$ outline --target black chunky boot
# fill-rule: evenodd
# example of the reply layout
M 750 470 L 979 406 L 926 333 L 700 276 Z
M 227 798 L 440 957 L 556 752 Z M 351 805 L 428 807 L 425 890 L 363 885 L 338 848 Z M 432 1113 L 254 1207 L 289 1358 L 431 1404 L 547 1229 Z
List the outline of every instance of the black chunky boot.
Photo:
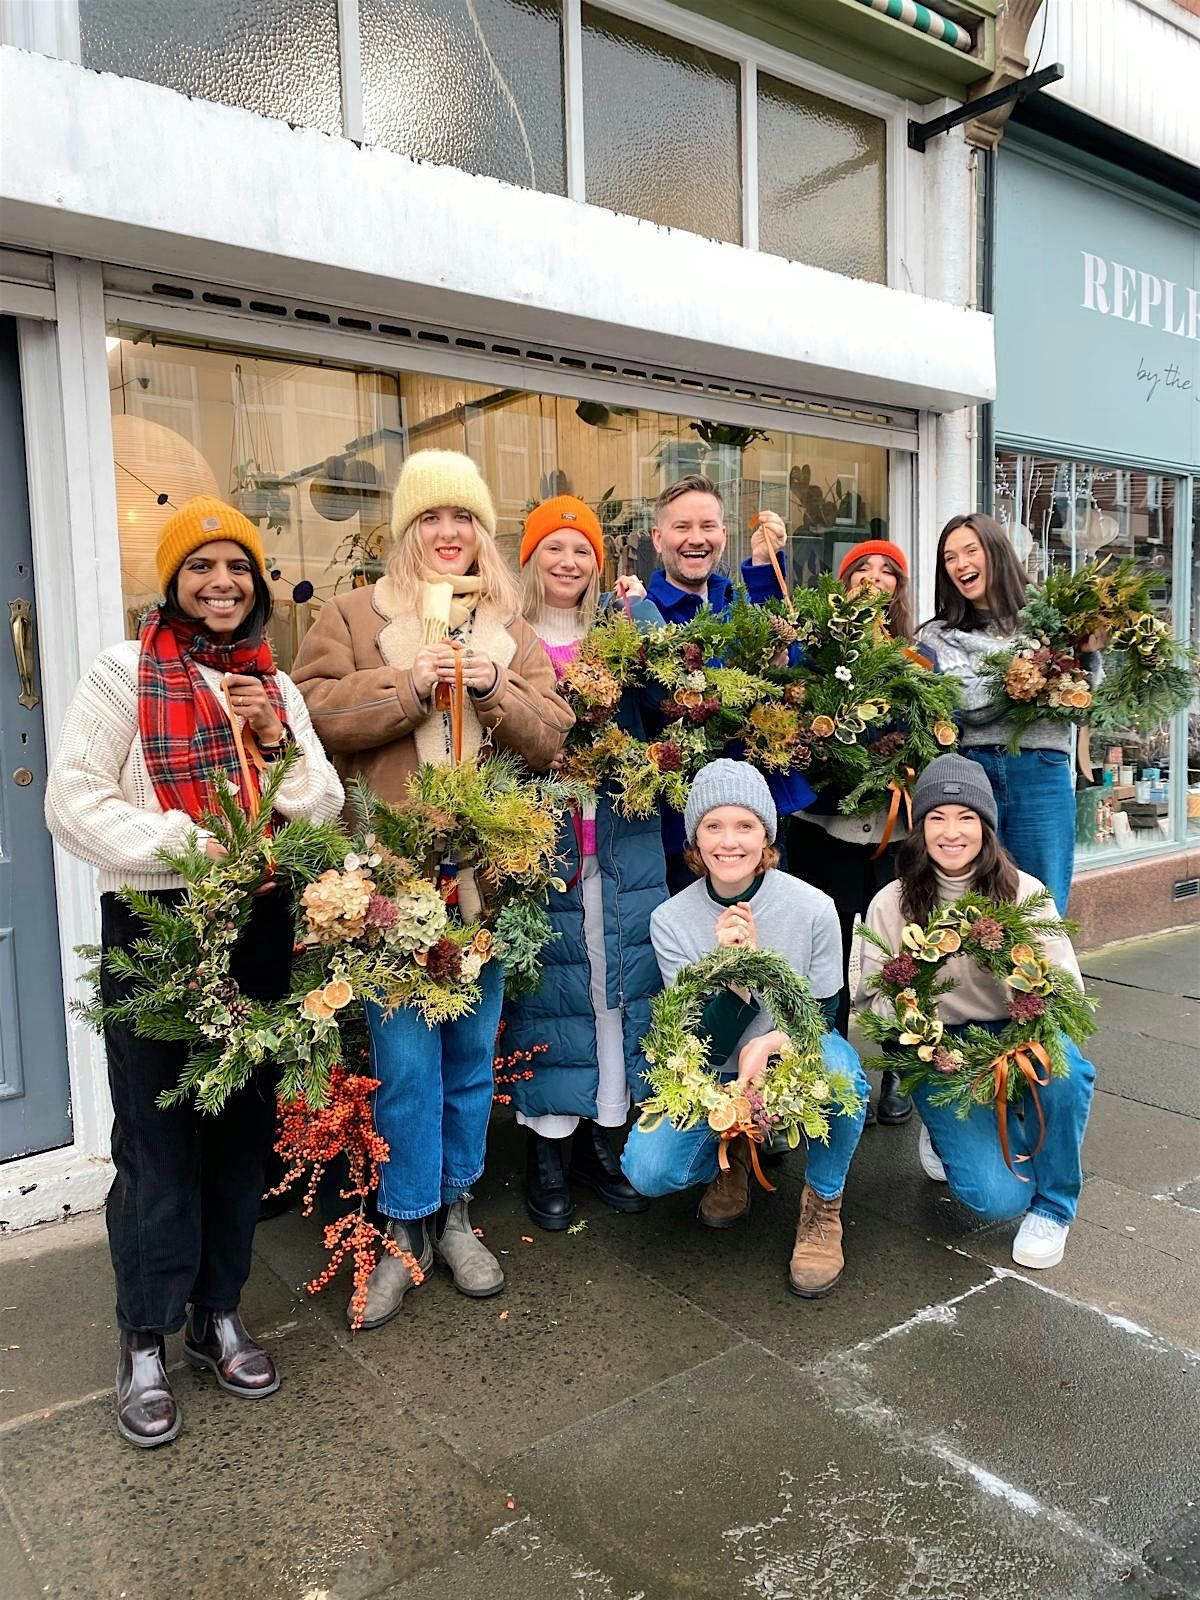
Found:
M 151 1448 L 171 1442 L 178 1434 L 182 1425 L 182 1415 L 171 1390 L 165 1367 L 165 1340 L 157 1333 L 122 1330 L 116 1381 L 116 1425 L 123 1438 L 138 1448 Z
M 565 1140 L 545 1138 L 527 1127 L 527 1156 L 525 1202 L 528 1214 L 536 1225 L 548 1231 L 563 1231 L 571 1224 L 574 1213 L 573 1202 L 564 1171 Z
M 603 1202 L 611 1208 L 621 1213 L 642 1213 L 649 1207 L 649 1200 L 635 1189 L 624 1175 L 604 1129 L 592 1119 L 581 1119 L 574 1137 L 569 1172 L 570 1180 L 594 1191 Z
M 877 1121 L 882 1125 L 896 1125 L 906 1122 L 913 1113 L 913 1103 L 911 1097 L 901 1092 L 900 1088 L 901 1076 L 897 1071 L 885 1070 L 881 1076 L 881 1085 L 877 1113 Z

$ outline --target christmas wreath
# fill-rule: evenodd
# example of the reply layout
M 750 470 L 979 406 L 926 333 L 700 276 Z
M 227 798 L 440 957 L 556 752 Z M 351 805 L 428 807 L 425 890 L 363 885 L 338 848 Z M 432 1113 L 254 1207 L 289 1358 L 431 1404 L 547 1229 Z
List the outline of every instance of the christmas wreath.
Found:
M 964 1119 L 977 1105 L 994 1105 L 1004 1159 L 1014 1172 L 1007 1139 L 1007 1107 L 1029 1088 L 1043 1135 L 1044 1117 L 1038 1092 L 1054 1077 L 1066 1076 L 1069 1070 L 1063 1038 L 1080 1045 L 1095 1031 L 1094 1002 L 1068 973 L 1051 966 L 1040 952 L 1043 937 L 1072 932 L 1070 923 L 1044 914 L 1050 895 L 1043 890 L 1017 903 L 995 902 L 970 892 L 932 914 L 924 926 L 911 922 L 904 927 L 899 950 L 861 923 L 858 932 L 888 957 L 866 988 L 888 1000 L 889 1011 L 859 1010 L 857 1019 L 864 1033 L 886 1051 L 864 1065 L 903 1071 L 905 1091 L 928 1082 L 930 1104 L 953 1107 Z M 966 957 L 1008 990 L 1008 1024 L 999 1035 L 976 1024 L 948 1036 L 938 1012 L 938 997 L 954 986 L 941 969 L 951 957 Z
M 1085 564 L 1073 573 L 1051 573 L 1041 585 L 1034 587 L 1019 616 L 1018 639 L 1012 648 L 993 653 L 982 663 L 999 700 L 1005 700 L 1016 728 L 1009 749 L 1018 751 L 1022 735 L 1032 724 L 1042 720 L 1086 723 L 1100 730 L 1146 729 L 1156 726 L 1188 705 L 1195 687 L 1196 654 L 1174 637 L 1168 624 L 1153 611 L 1152 590 L 1158 579 L 1127 559 L 1110 566 L 1107 558 Z M 1098 633 L 1116 658 L 1103 680 L 1095 687 L 1081 659 L 1082 644 Z
M 781 955 L 770 952 L 723 946 L 684 968 L 652 1002 L 650 1030 L 643 1041 L 650 1094 L 642 1103 L 635 1131 L 650 1132 L 665 1118 L 677 1129 L 693 1128 L 703 1117 L 721 1140 L 721 1166 L 728 1167 L 727 1143 L 746 1134 L 759 1182 L 771 1189 L 758 1168 L 756 1146 L 774 1134 L 783 1134 L 792 1149 L 804 1138 L 827 1142 L 831 1115 L 856 1115 L 861 1104 L 852 1082 L 845 1074 L 826 1070 L 821 1045 L 826 1031 L 823 1015 L 806 982 Z M 708 1066 L 709 1041 L 700 1033 L 705 1002 L 724 988 L 751 990 L 771 1012 L 776 1026 L 789 1036 L 790 1048 L 772 1060 L 758 1088 L 745 1088 L 717 1076 Z
M 354 1000 L 374 1002 L 386 1011 L 412 1006 L 432 1025 L 469 1013 L 481 998 L 477 980 L 486 961 L 500 958 L 514 987 L 539 980 L 539 952 L 553 935 L 545 907 L 548 889 L 562 883 L 554 874 L 559 825 L 575 793 L 555 780 L 526 777 L 509 755 L 495 755 L 454 767 L 423 766 L 410 780 L 408 801 L 393 808 L 360 787 L 352 792 L 358 835 L 297 821 L 269 833 L 270 804 L 289 762 L 277 764 L 255 817 L 246 817 L 232 788 L 221 791 L 222 814 L 205 822 L 228 855 L 217 863 L 197 846 L 164 861 L 187 885 L 177 906 L 129 889 L 121 897 L 147 925 L 147 937 L 103 956 L 109 971 L 127 980 L 127 997 L 106 1007 L 99 993 L 99 951 L 91 948 L 93 996 L 78 1008 L 92 1025 L 121 1021 L 143 1037 L 183 1041 L 191 1047 L 180 1079 L 159 1101 L 168 1106 L 194 1095 L 201 1109 L 214 1112 L 266 1062 L 278 1068 L 280 1097 L 318 1110 L 325 1105 L 332 1070 L 347 1059 L 339 1019 Z M 249 918 L 253 893 L 269 874 L 298 890 L 298 941 L 289 996 L 272 1003 L 243 995 L 230 972 L 230 955 Z

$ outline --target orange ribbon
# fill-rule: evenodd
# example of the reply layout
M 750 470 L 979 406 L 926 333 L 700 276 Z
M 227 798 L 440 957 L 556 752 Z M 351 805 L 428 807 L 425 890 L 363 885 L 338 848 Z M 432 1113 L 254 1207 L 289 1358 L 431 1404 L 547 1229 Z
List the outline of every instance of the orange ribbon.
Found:
M 462 657 L 462 645 L 456 640 L 450 640 L 450 646 L 454 653 L 454 686 L 439 683 L 434 694 L 434 709 L 449 712 L 450 718 L 452 753 L 452 765 L 460 765 L 462 752 L 464 706 L 464 687 Z
M 766 544 L 768 558 L 776 579 L 782 597 L 793 620 L 796 616 L 785 578 L 773 544 L 768 536 Z M 752 520 L 751 525 L 752 529 L 758 526 L 762 518 L 761 511 Z
M 872 860 L 878 859 L 886 849 L 891 839 L 902 799 L 906 809 L 908 829 L 912 830 L 912 803 L 910 791 L 906 784 L 902 785 L 893 780 L 888 786 L 891 793 L 889 809 L 880 843 L 871 856 Z M 915 780 L 915 771 L 907 766 L 904 770 L 908 782 Z
M 1051 1062 L 1045 1049 L 1038 1041 L 1030 1041 L 1001 1053 L 975 1081 L 978 1085 L 988 1073 L 994 1073 L 996 1118 L 1003 1157 L 1007 1168 L 1022 1182 L 1030 1182 L 1028 1178 L 1017 1172 L 1010 1152 L 1007 1127 L 1009 1071 L 1016 1070 L 1025 1079 L 1033 1099 L 1039 1122 L 1039 1139 L 1031 1154 L 1018 1155 L 1017 1162 L 1026 1162 L 1037 1156 L 1044 1142 L 1046 1129 L 1045 1118 L 1038 1089 L 1049 1085 L 1051 1077 Z M 1040 1077 L 1028 1055 L 1033 1055 L 1044 1070 L 1046 1076 Z
M 735 1126 L 722 1132 L 719 1137 L 718 1152 L 718 1163 L 720 1171 L 730 1171 L 729 1144 L 739 1136 L 744 1136 L 747 1140 L 750 1162 L 755 1178 L 763 1189 L 769 1192 L 775 1192 L 775 1186 L 768 1181 L 761 1168 L 757 1147 L 764 1142 L 764 1133 L 756 1125 L 748 1123 Z
M 248 801 L 248 812 L 252 822 L 258 815 L 260 790 L 257 773 L 265 769 L 265 764 L 253 735 L 248 728 L 243 732 L 241 720 L 233 707 L 227 679 L 223 678 L 221 684 L 222 693 L 231 727 L 241 773 Z M 252 772 L 247 753 L 247 745 L 250 750 L 256 772 Z

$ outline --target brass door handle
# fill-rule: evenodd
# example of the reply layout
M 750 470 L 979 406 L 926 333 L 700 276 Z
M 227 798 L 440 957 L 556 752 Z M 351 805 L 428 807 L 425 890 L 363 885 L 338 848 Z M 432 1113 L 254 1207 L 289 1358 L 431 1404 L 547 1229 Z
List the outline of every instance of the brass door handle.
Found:
M 9 601 L 11 636 L 15 660 L 22 691 L 18 698 L 20 704 L 28 710 L 38 706 L 39 698 L 34 689 L 34 626 L 31 601 L 22 598 Z

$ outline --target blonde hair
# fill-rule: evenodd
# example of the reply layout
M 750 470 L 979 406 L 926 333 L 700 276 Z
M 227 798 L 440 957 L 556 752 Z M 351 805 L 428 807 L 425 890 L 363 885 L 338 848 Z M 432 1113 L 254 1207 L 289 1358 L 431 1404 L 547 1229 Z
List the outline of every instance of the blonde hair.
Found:
M 536 561 L 532 555 L 520 572 L 521 610 L 525 618 L 535 625 L 543 615 L 546 605 L 544 582 Z M 593 570 L 588 583 L 576 604 L 575 609 L 584 634 L 591 629 L 596 617 L 600 595 L 600 571 L 593 558 Z
M 507 621 L 521 612 L 521 590 L 516 578 L 491 535 L 473 513 L 471 519 L 477 542 L 473 571 L 481 580 L 480 599 L 501 613 Z M 384 570 L 395 586 L 402 610 L 419 611 L 419 588 L 424 570 L 428 565 L 420 539 L 418 517 L 412 521 L 388 552 Z

